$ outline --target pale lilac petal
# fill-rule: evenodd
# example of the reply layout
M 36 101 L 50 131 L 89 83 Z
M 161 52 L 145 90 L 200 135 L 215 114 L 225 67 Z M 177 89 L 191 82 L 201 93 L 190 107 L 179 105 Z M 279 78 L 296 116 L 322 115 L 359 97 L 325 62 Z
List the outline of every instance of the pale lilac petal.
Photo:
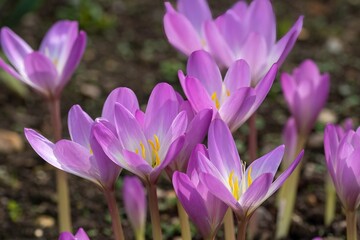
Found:
M 239 215 L 245 214 L 244 213 L 243 209 L 241 206 L 234 197 L 229 190 L 224 185 L 224 184 L 215 177 L 210 174 L 206 173 L 200 173 L 200 178 L 201 180 L 206 186 L 211 193 L 230 207 Z
M 224 102 L 219 111 L 221 118 L 228 126 L 232 132 L 236 131 L 251 115 L 255 110 L 254 105 L 256 98 L 255 92 L 252 88 L 248 87 L 244 87 L 237 90 Z
M 298 133 L 295 120 L 293 117 L 290 117 L 287 122 L 284 128 L 282 136 L 283 141 L 285 144 L 285 149 L 284 158 L 282 162 L 282 166 L 284 167 L 288 167 L 292 162 L 292 161 L 293 156 L 295 156 L 297 149 Z
M 265 199 L 271 196 L 274 192 L 278 190 L 299 164 L 304 154 L 304 153 L 303 149 L 287 169 L 272 183 L 270 188 Z
M 149 181 L 153 168 L 149 165 L 147 161 L 145 160 L 139 155 L 131 151 L 130 151 L 123 149 L 122 154 L 126 163 L 127 164 L 123 167 L 126 169 L 139 177 L 143 180 L 145 181 Z
M 178 13 L 174 10 L 168 10 L 172 8 L 170 3 L 166 3 L 167 11 L 163 19 L 165 32 L 169 42 L 180 51 L 186 55 L 190 55 L 193 51 L 198 50 L 203 48 L 200 37 L 190 22 L 185 16 Z
M 139 151 L 141 142 L 144 146 L 146 154 L 147 155 L 151 153 L 148 147 L 147 140 L 140 126 L 134 116 L 130 112 L 129 110 L 119 103 L 115 103 L 115 123 L 117 131 L 117 134 L 120 140 L 126 149 L 135 152 L 137 148 Z
M 60 93 L 63 88 L 67 83 L 70 79 L 78 65 L 84 53 L 86 45 L 86 33 L 82 31 L 80 31 L 77 38 L 74 43 L 72 47 L 69 55 L 67 59 L 60 77 L 60 85 L 58 89 L 58 93 Z
M 31 47 L 22 39 L 10 29 L 4 26 L 1 30 L 1 44 L 4 52 L 11 64 L 19 71 L 21 76 L 24 72 L 24 61 L 26 56 L 33 51 Z
M 187 175 L 179 172 L 175 172 L 172 179 L 174 188 L 175 191 L 179 200 L 188 214 L 191 220 L 196 226 L 200 233 L 204 236 L 208 236 L 209 233 L 211 233 L 211 229 L 209 215 L 207 209 L 206 209 L 204 200 L 197 190 L 197 187 L 192 183 Z
M 286 146 L 282 145 L 263 156 L 259 158 L 250 164 L 245 173 L 245 176 L 248 176 L 249 171 L 251 171 L 251 179 L 255 179 L 259 176 L 265 173 L 269 173 L 274 177 L 279 167 L 284 154 L 285 147 Z
M 71 141 L 67 140 L 61 140 L 55 144 L 54 150 L 54 154 L 57 159 L 61 165 L 63 170 L 89 180 L 97 184 L 101 183 L 97 180 L 100 178 L 96 169 L 91 162 L 95 160 L 91 158 L 92 156 L 89 150 L 81 145 Z
M 125 176 L 123 182 L 122 194 L 123 198 L 125 212 L 135 232 L 140 232 L 144 231 L 146 216 L 147 206 L 146 195 L 144 187 L 140 180 L 136 177 Z
M 215 23 L 212 21 L 207 21 L 205 24 L 205 34 L 208 46 L 208 48 L 212 54 L 212 55 L 216 57 L 219 62 L 223 65 L 229 67 L 235 59 L 235 57 L 232 51 L 221 34 Z
M 242 48 L 241 55 L 236 58 L 242 58 L 246 60 L 246 61 L 251 67 L 253 86 L 256 86 L 258 81 L 259 81 L 262 76 L 266 66 L 266 62 L 265 61 L 267 58 L 268 52 L 269 50 L 266 44 L 266 42 L 263 36 L 257 33 L 252 32 L 248 37 Z
M 90 148 L 90 143 L 89 141 L 91 128 L 94 122 L 88 114 L 82 110 L 82 109 L 79 105 L 75 105 L 69 110 L 68 119 L 68 123 L 69 133 L 72 140 L 73 141 L 87 148 Z
M 212 18 L 211 12 L 208 5 L 206 0 L 179 0 L 177 3 L 177 8 L 178 6 L 179 13 L 183 14 L 191 23 L 199 34 L 202 34 L 202 30 L 204 22 L 207 20 L 211 20 Z
M 198 175 L 198 172 L 200 172 L 199 165 L 198 157 L 198 153 L 201 152 L 207 159 L 209 158 L 208 153 L 208 152 L 205 145 L 201 144 L 197 144 L 191 153 L 188 164 L 186 172 L 186 174 L 192 178 L 192 176 L 193 174 Z M 192 181 L 194 182 L 193 178 Z
M 247 87 L 251 86 L 251 72 L 250 67 L 245 60 L 237 60 L 231 65 L 226 74 L 224 79 L 224 83 L 226 87 L 226 88 L 230 93 L 230 94 L 234 91 L 242 87 Z
M 93 153 L 94 159 L 95 162 L 93 163 L 98 170 L 99 174 L 99 179 L 104 188 L 111 191 L 114 190 L 115 184 L 116 181 L 122 169 L 119 165 L 116 164 L 106 155 L 101 146 L 95 137 L 93 133 L 94 132 L 91 132 L 90 137 L 90 146 Z
M 270 90 L 276 77 L 276 76 L 278 69 L 278 65 L 276 64 L 274 64 L 259 83 L 257 85 L 255 88 L 256 92 L 256 98 L 255 103 L 252 108 L 252 112 L 253 110 L 255 112 L 259 107 L 266 97 Z M 252 114 L 253 112 L 249 114 L 253 115 Z
M 276 21 L 273 9 L 270 0 L 254 0 L 250 5 L 248 9 L 245 22 L 249 27 L 251 31 L 263 35 L 269 49 L 275 42 L 276 38 Z
M 164 152 L 172 142 L 180 136 L 185 134 L 188 124 L 188 119 L 185 111 L 181 111 L 176 117 L 173 121 L 165 136 L 166 137 L 160 136 L 159 137 L 158 135 L 161 146 L 159 153 L 160 156 L 163 156 L 165 152 Z
M 179 171 L 186 172 L 187 167 L 190 155 L 195 146 L 203 141 L 208 131 L 209 126 L 212 118 L 212 109 L 205 109 L 196 114 L 194 118 L 189 125 L 186 131 L 185 138 L 185 142 L 183 147 L 181 151 L 174 162 L 176 164 L 175 169 Z
M 215 21 L 217 28 L 221 33 L 229 48 L 235 55 L 241 50 L 241 46 L 243 45 L 247 35 L 248 35 L 249 27 L 241 17 L 236 13 L 234 9 L 230 9 L 216 19 Z M 247 5 L 242 1 L 238 3 L 243 3 L 243 5 Z
M 32 52 L 25 57 L 24 65 L 26 74 L 30 80 L 45 92 L 48 94 L 53 93 L 59 84 L 58 79 L 58 74 L 54 64 L 49 59 L 39 52 Z
M 342 173 L 337 173 L 338 181 L 338 185 L 337 192 L 342 203 L 346 210 L 356 210 L 359 204 L 360 196 L 359 198 L 360 188 L 357 178 L 358 179 L 359 174 L 357 176 L 355 171 L 354 173 L 352 166 L 345 166 Z M 358 155 L 357 155 L 357 161 L 358 159 Z M 356 153 L 359 154 L 359 151 Z
M 144 130 L 148 138 L 153 138 L 154 133 L 160 136 L 165 136 L 166 132 L 170 127 L 173 121 L 178 114 L 179 108 L 180 106 L 178 100 L 177 95 L 173 88 L 169 84 L 165 83 L 158 83 L 154 88 L 149 98 L 148 104 L 146 108 L 145 114 L 144 125 Z
M 86 233 L 83 229 L 84 228 L 79 228 L 79 229 L 76 234 L 75 236 L 77 239 L 78 240 L 90 240 Z
M 268 60 L 268 62 L 270 65 L 276 62 L 280 67 L 284 61 L 293 47 L 301 31 L 303 23 L 303 16 L 300 16 L 296 22 L 293 26 L 275 45 L 271 50 L 270 57 Z
M 25 128 L 24 131 L 26 137 L 29 143 L 38 155 L 50 164 L 57 168 L 62 169 L 61 165 L 60 164 L 55 156 L 53 152 L 55 145 L 47 139 L 40 134 L 35 131 L 34 130 Z
M 145 113 L 144 112 L 140 110 L 136 110 L 135 113 L 135 117 L 139 124 L 142 129 L 144 129 L 145 115 Z
M 178 137 L 170 146 L 164 158 L 158 166 L 154 168 L 150 175 L 150 182 L 152 183 L 156 183 L 163 169 L 167 167 L 175 158 L 176 156 L 180 151 L 183 146 L 185 139 L 186 138 L 182 135 L 183 136 Z
M 187 64 L 187 75 L 198 79 L 206 89 L 210 95 L 216 92 L 220 96 L 222 89 L 222 77 L 219 69 L 216 63 L 213 59 L 211 55 L 207 52 L 203 50 L 199 50 L 192 53 L 189 58 Z
M 240 180 L 242 177 L 240 169 L 241 169 L 241 161 L 234 141 L 231 132 L 227 126 L 222 120 L 218 119 L 214 119 L 210 125 L 209 129 L 208 138 L 208 149 L 211 162 L 213 163 L 223 176 L 228 176 L 231 171 L 235 171 L 235 175 L 239 176 Z
M 238 15 L 238 17 L 242 19 L 245 18 L 247 10 L 248 10 L 248 6 L 246 2 L 244 1 L 237 1 L 231 8 L 232 11 Z
M 39 51 L 50 59 L 55 63 L 58 72 L 62 72 L 71 52 L 70 52 L 73 45 L 77 37 L 78 33 L 78 24 L 76 21 L 62 20 L 55 23 L 48 31 L 42 41 Z
M 285 97 L 286 101 L 289 105 L 290 107 L 294 105 L 293 100 L 293 96 L 297 88 L 296 82 L 295 80 L 290 74 L 286 73 L 282 73 L 280 78 L 281 88 L 282 86 L 282 91 Z
M 108 96 L 104 104 L 102 112 L 102 117 L 113 123 L 114 121 L 114 117 L 115 103 L 119 103 L 122 105 L 126 108 L 134 115 L 135 113 L 139 108 L 139 104 L 136 96 L 132 90 L 128 88 L 123 87 L 119 87 L 119 88 L 114 89 Z
M 239 202 L 240 204 L 243 208 L 246 213 L 246 215 L 250 215 L 254 209 L 258 207 L 266 198 L 265 197 L 267 194 L 271 185 L 273 178 L 272 174 L 268 173 L 265 173 L 256 178 L 252 183 L 247 189 L 244 194 L 240 196 Z
M 182 86 L 185 93 L 195 111 L 198 112 L 204 109 L 216 109 L 216 107 L 209 94 L 199 80 L 195 78 L 190 77 L 186 77 L 185 82 L 186 83 Z

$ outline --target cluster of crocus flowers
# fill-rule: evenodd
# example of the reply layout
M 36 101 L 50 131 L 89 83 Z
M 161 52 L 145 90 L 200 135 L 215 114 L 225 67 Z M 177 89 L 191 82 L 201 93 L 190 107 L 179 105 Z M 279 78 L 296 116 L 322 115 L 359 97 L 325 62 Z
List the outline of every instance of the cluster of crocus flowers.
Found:
M 227 123 L 232 132 L 238 129 L 258 108 L 264 100 L 272 85 L 277 72 L 277 65 L 275 64 L 264 77 L 255 88 L 251 87 L 251 74 L 250 67 L 245 60 L 238 60 L 234 62 L 228 70 L 223 81 L 220 70 L 215 61 L 210 54 L 203 50 L 199 50 L 192 53 L 189 58 L 187 65 L 187 76 L 184 75 L 182 71 L 179 71 L 179 76 L 180 82 L 185 93 L 195 111 L 198 112 L 209 107 L 213 109 L 213 118 L 218 116 Z
M 6 26 L 1 29 L 1 45 L 4 52 L 11 65 L 7 64 L 4 60 L 0 59 L 0 67 L 14 77 L 30 86 L 48 98 L 58 98 L 64 87 L 68 82 L 80 61 L 84 52 L 86 44 L 86 35 L 84 31 L 79 31 L 77 21 L 61 20 L 54 24 L 49 30 L 45 36 L 40 46 L 39 50 L 34 50 L 22 39 Z
M 231 8 L 214 20 L 213 19 L 208 5 L 205 0 L 197 0 L 193 1 L 183 0 L 178 0 L 178 12 L 173 8 L 170 3 L 166 3 L 166 13 L 164 17 L 164 26 L 166 35 L 170 43 L 176 48 L 186 55 L 190 55 L 193 51 L 203 49 L 209 51 L 223 66 L 230 67 L 235 60 L 242 59 L 246 60 L 251 67 L 251 72 L 252 86 L 255 86 L 269 70 L 274 63 L 281 65 L 291 50 L 301 30 L 302 26 L 303 17 L 299 17 L 297 21 L 287 33 L 280 40 L 276 42 L 276 20 L 270 0 L 254 0 L 249 5 L 244 1 L 239 1 Z
M 112 218 L 113 228 L 116 239 L 123 239 L 123 235 L 114 193 L 115 183 L 121 171 L 121 167 L 114 163 L 104 152 L 94 135 L 92 130 L 97 123 L 105 125 L 115 133 L 114 115 L 115 107 L 119 103 L 130 112 L 134 113 L 140 108 L 135 95 L 129 88 L 119 88 L 112 91 L 104 104 L 102 117 L 95 121 L 77 105 L 73 106 L 69 111 L 68 120 L 69 131 L 72 141 L 63 139 L 55 143 L 51 142 L 40 134 L 31 129 L 25 129 L 25 135 L 33 149 L 47 162 L 60 170 L 79 176 L 95 183 L 105 195 Z
M 235 213 L 239 221 L 239 230 L 240 239 L 245 239 L 246 226 L 248 221 L 255 209 L 277 190 L 294 170 L 301 160 L 303 153 L 300 153 L 286 171 L 285 171 L 273 182 L 274 177 L 283 157 L 284 150 L 284 146 L 280 146 L 262 157 L 256 160 L 246 168 L 239 157 L 235 143 L 230 131 L 226 124 L 221 119 L 214 119 L 210 126 L 208 136 L 208 151 L 201 147 L 194 150 L 192 157 L 197 159 L 190 161 L 187 175 L 179 173 L 174 175 L 174 186 L 177 193 L 185 208 L 196 222 L 197 228 L 210 229 L 201 231 L 207 233 L 212 237 L 213 232 L 219 227 L 216 225 L 224 214 L 225 210 L 220 203 L 213 204 L 220 200 L 231 208 Z M 204 199 L 212 203 L 211 207 L 204 203 Z M 196 167 L 189 167 L 192 162 L 196 162 Z M 199 209 L 203 209 L 199 215 Z M 214 225 L 208 226 L 209 222 Z
M 360 153 L 360 127 L 355 131 L 350 129 L 345 132 L 345 131 L 334 125 L 330 124 L 326 126 L 324 137 L 324 146 L 327 168 L 335 187 L 338 196 L 345 210 L 347 221 L 347 239 L 352 240 L 357 239 L 356 220 L 357 219 L 356 212 L 360 203 L 360 181 L 359 177 L 360 171 L 360 163 L 359 159 Z

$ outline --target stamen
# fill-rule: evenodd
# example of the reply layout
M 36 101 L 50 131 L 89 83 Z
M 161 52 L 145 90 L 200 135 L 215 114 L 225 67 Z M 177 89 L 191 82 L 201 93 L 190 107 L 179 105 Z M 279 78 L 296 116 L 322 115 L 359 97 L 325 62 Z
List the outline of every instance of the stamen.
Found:
M 148 142 L 150 145 L 152 152 L 152 167 L 155 167 L 159 165 L 160 163 L 159 151 L 160 149 L 160 143 L 159 139 L 156 134 L 154 134 L 155 144 L 153 140 L 148 140 Z
M 233 195 L 236 200 L 240 199 L 239 198 L 239 192 L 238 177 L 234 176 L 234 170 L 232 170 L 229 175 L 228 182 L 230 186 L 232 195 Z
M 251 178 L 252 167 L 250 167 L 250 169 L 248 171 L 247 181 L 248 183 L 248 188 L 252 183 L 252 176 Z
M 144 144 L 141 142 L 140 143 L 141 151 L 143 159 L 147 158 L 146 157 L 146 153 Z
M 217 94 L 215 91 L 211 96 L 212 101 L 214 101 L 215 105 L 215 106 L 218 110 L 220 107 L 220 103 L 218 99 Z

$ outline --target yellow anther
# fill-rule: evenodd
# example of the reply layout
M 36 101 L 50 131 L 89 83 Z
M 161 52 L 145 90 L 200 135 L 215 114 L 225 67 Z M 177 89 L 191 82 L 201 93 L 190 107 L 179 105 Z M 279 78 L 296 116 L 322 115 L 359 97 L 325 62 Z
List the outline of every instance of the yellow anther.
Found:
M 248 183 L 248 188 L 252 183 L 252 176 L 251 178 L 252 167 L 250 167 L 250 169 L 248 171 L 247 181 Z
M 160 163 L 159 151 L 160 149 L 160 143 L 159 139 L 155 133 L 154 136 L 155 142 L 152 140 L 148 140 L 148 142 L 150 145 L 152 152 L 152 167 L 155 167 L 159 165 Z
M 144 144 L 141 142 L 140 141 L 141 153 L 144 160 L 146 157 L 146 152 Z
M 154 134 L 155 144 L 156 150 L 159 151 L 160 149 L 160 144 L 159 139 L 156 134 Z
M 232 178 L 233 178 L 234 171 L 233 169 L 230 173 L 228 180 L 229 184 L 231 188 L 232 190 L 233 188 L 233 182 Z
M 215 106 L 218 110 L 220 108 L 220 104 L 219 100 L 217 96 L 217 94 L 215 91 L 211 96 L 212 101 L 215 103 Z
M 239 198 L 239 189 L 238 178 L 235 176 L 234 178 L 234 170 L 232 170 L 229 175 L 228 182 L 230 186 L 232 195 L 233 195 L 236 200 L 240 199 Z
M 90 150 L 90 154 L 93 155 L 93 151 L 91 147 Z
M 138 154 L 139 152 L 138 147 L 136 150 L 135 148 L 135 153 Z

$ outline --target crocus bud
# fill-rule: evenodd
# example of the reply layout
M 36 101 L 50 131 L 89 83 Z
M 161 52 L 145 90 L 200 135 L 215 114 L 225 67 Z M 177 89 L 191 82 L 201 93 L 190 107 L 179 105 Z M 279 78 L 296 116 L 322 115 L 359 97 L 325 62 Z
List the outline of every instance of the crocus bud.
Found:
M 285 98 L 296 123 L 299 134 L 307 135 L 310 132 L 321 110 L 325 104 L 329 94 L 329 75 L 326 73 L 321 75 L 317 66 L 312 60 L 305 60 L 298 68 L 294 69 L 292 75 L 285 73 L 282 74 L 281 81 L 282 88 Z
M 75 235 L 71 235 L 73 234 L 69 232 L 65 232 L 61 233 L 58 240 L 90 240 L 86 233 L 83 229 L 84 228 L 80 228 Z
M 124 203 L 125 211 L 134 231 L 137 240 L 144 239 L 145 230 L 146 210 L 146 197 L 144 188 L 140 180 L 136 177 L 125 177 L 123 187 L 123 199 Z

